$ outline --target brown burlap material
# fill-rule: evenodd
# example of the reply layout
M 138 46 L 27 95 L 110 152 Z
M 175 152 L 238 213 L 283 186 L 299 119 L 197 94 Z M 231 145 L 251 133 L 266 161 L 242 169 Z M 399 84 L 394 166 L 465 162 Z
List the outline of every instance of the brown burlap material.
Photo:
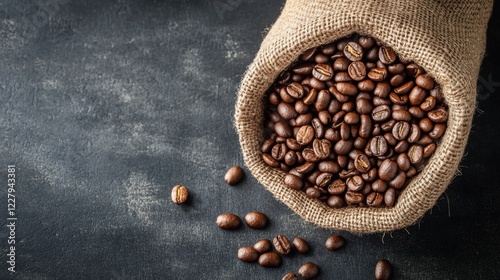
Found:
M 493 0 L 480 0 L 476 1 L 418 0 L 413 1 L 381 0 L 287 0 L 280 16 L 265 38 L 253 62 L 247 70 L 239 89 L 235 117 L 235 122 L 245 162 L 252 174 L 276 197 L 304 219 L 322 227 L 359 233 L 383 232 L 395 230 L 412 224 L 435 204 L 453 178 L 463 155 L 475 110 L 476 84 L 485 46 L 487 24 L 493 4 Z M 425 168 L 402 192 L 394 208 L 376 208 L 352 207 L 333 209 L 318 200 L 309 198 L 303 192 L 290 189 L 283 184 L 284 172 L 267 166 L 261 159 L 260 145 L 263 140 L 263 95 L 281 71 L 287 68 L 305 49 L 331 42 L 352 33 L 371 35 L 392 47 L 402 56 L 419 64 L 440 84 L 449 110 L 448 128 L 436 151 Z

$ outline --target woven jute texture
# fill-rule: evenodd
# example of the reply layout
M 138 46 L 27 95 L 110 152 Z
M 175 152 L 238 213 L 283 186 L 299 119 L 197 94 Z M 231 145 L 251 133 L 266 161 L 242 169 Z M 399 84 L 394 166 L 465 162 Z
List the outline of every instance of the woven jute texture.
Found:
M 470 130 L 476 103 L 476 83 L 485 47 L 487 23 L 491 12 L 493 0 L 460 1 L 432 0 L 399 1 L 395 0 L 287 0 L 281 14 L 266 36 L 252 64 L 248 67 L 239 89 L 235 115 L 235 123 L 245 163 L 251 172 L 266 189 L 304 219 L 322 227 L 359 233 L 388 232 L 414 224 L 428 210 L 432 207 L 445 190 L 454 176 L 462 157 Z M 440 84 L 449 110 L 448 127 L 436 151 L 424 169 L 406 188 L 400 195 L 394 208 L 376 208 L 352 207 L 333 209 L 314 199 L 309 198 L 302 192 L 287 188 L 283 183 L 285 172 L 269 167 L 262 161 L 260 145 L 263 140 L 263 96 L 280 72 L 288 67 L 304 51 L 312 47 L 328 43 L 352 33 L 366 34 L 375 37 L 393 48 L 402 56 L 419 64 Z

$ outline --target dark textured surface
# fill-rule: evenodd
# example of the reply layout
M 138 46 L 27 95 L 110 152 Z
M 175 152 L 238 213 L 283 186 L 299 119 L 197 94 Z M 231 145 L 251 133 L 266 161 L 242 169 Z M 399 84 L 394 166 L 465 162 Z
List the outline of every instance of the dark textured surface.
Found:
M 262 41 L 264 31 L 276 20 L 283 2 L 249 0 L 187 1 L 120 0 L 110 1 L 59 0 L 29 1 L 1 0 L 0 5 L 0 125 L 2 143 L 0 147 L 1 221 L 0 242 L 2 250 L 0 279 L 279 279 L 289 271 L 296 271 L 306 261 L 316 262 L 322 270 L 319 279 L 372 279 L 377 258 L 388 258 L 395 266 L 394 279 L 498 279 L 500 256 L 499 184 L 498 177 L 500 150 L 500 74 L 496 68 L 500 62 L 497 46 L 500 41 L 498 4 L 490 22 L 487 54 L 483 64 L 479 83 L 478 108 L 460 176 L 455 179 L 446 194 L 418 225 L 386 235 L 357 236 L 346 233 L 347 246 L 338 252 L 327 252 L 323 242 L 332 232 L 306 223 L 275 199 L 249 175 L 238 186 L 228 186 L 223 179 L 225 171 L 234 164 L 243 164 L 232 120 L 238 83 Z M 237 247 L 252 244 L 262 238 L 271 238 L 281 233 L 291 237 L 300 236 L 309 241 L 313 251 L 306 255 L 293 254 L 277 269 L 264 268 L 236 260 Z M 6 184 L 8 163 L 17 165 L 17 274 L 7 274 Z M 241 216 L 255 210 L 267 213 L 272 222 L 265 231 L 244 227 L 234 232 L 222 231 L 215 226 L 215 219 L 221 212 L 232 212 Z M 170 188 L 176 184 L 185 184 L 191 191 L 190 203 L 179 207 L 170 202 Z

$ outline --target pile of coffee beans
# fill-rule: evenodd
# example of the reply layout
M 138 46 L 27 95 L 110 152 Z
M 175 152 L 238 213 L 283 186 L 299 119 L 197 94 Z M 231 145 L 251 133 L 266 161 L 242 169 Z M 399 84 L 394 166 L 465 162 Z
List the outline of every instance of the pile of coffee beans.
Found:
M 421 67 L 401 57 L 390 47 L 373 38 L 356 34 L 332 43 L 307 50 L 286 70 L 281 73 L 266 94 L 267 106 L 264 133 L 265 141 L 261 144 L 262 158 L 267 165 L 287 171 L 284 183 L 288 187 L 305 192 L 307 196 L 325 201 L 330 207 L 337 208 L 348 206 L 391 207 L 395 205 L 398 196 L 411 179 L 421 171 L 436 148 L 438 141 L 445 132 L 448 113 L 440 87 Z

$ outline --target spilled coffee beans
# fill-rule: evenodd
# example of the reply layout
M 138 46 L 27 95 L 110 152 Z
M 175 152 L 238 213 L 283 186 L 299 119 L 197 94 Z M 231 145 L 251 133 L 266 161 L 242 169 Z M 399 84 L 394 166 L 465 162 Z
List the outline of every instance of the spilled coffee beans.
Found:
M 267 93 L 267 108 L 264 127 L 265 140 L 261 145 L 262 159 L 268 165 L 285 171 L 284 186 L 303 191 L 309 197 L 321 200 L 334 209 L 347 206 L 391 207 L 396 204 L 398 195 L 423 168 L 436 149 L 439 140 L 445 132 L 448 113 L 440 87 L 421 67 L 400 57 L 393 49 L 370 37 L 353 35 L 335 42 L 308 50 L 288 69 L 282 72 Z

